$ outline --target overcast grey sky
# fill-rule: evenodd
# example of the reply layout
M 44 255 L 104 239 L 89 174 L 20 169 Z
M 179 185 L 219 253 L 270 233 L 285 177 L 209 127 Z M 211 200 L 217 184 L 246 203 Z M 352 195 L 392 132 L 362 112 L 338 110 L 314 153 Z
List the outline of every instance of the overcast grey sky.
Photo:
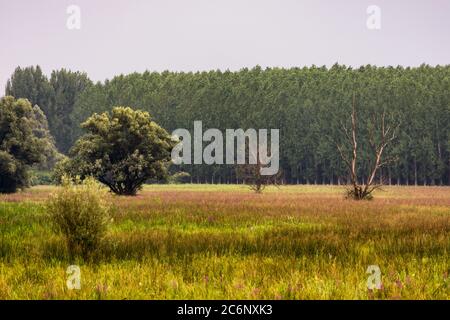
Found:
M 363 64 L 415 66 L 425 63 L 433 65 L 450 63 L 450 0 L 232 0 L 38 0 L 0 0 L 0 86 L 2 94 L 7 79 L 17 66 L 40 65 L 46 74 L 61 67 L 87 72 L 93 80 L 103 80 L 118 74 L 136 71 L 153 70 L 193 71 L 214 69 L 233 70 L 257 65 L 282 67 L 318 65 L 331 65 L 336 62 L 356 66 Z M 68 5 L 79 5 L 81 12 L 81 30 L 69 30 L 66 26 Z M 377 5 L 381 10 L 381 30 L 371 30 L 366 27 L 368 15 L 366 10 L 369 5 Z

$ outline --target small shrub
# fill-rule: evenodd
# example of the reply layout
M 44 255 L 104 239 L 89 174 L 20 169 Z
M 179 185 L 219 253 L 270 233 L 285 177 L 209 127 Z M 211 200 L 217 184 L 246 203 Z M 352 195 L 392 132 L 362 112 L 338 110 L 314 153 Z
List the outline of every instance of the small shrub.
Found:
M 369 200 L 367 201 L 373 200 L 373 196 L 372 191 L 367 193 L 364 193 L 361 188 L 356 188 L 358 189 L 352 188 L 347 188 L 345 192 L 345 197 L 346 199 L 355 200 Z
M 81 255 L 84 259 L 89 259 L 98 247 L 107 230 L 107 226 L 109 221 L 109 207 L 107 203 L 107 194 L 104 188 L 92 178 L 88 178 L 81 182 L 78 178 L 74 180 L 66 176 L 62 178 L 62 186 L 56 193 L 51 196 L 47 202 L 47 208 L 54 228 L 57 233 L 62 234 L 65 238 L 68 250 L 71 258 Z

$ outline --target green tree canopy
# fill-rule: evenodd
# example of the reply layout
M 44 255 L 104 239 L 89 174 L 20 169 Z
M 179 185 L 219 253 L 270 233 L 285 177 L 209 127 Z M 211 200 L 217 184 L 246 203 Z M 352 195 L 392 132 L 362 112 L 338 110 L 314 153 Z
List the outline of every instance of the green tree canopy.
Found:
M 73 140 L 72 138 L 74 127 L 78 127 L 79 123 L 73 124 L 70 116 L 79 94 L 92 85 L 92 83 L 85 73 L 78 72 L 74 72 L 64 69 L 53 71 L 49 79 L 44 75 L 40 66 L 23 68 L 17 67 L 6 85 L 6 95 L 10 95 L 18 98 L 27 98 L 33 105 L 37 104 L 44 112 L 47 118 L 50 131 L 55 138 L 56 145 L 61 152 L 67 153 L 72 145 Z
M 174 144 L 169 134 L 152 120 L 149 113 L 125 107 L 114 107 L 110 113 L 94 114 L 83 123 L 82 127 L 88 132 L 77 141 L 70 152 L 71 160 L 65 160 L 64 171 L 73 176 L 78 175 L 82 178 L 91 175 L 107 186 L 115 193 L 121 195 L 135 195 L 147 179 L 162 179 L 166 172 L 166 168 L 171 156 L 171 150 Z
M 361 153 L 358 175 L 365 181 L 370 165 L 370 147 L 365 141 L 368 122 L 367 114 L 375 110 L 393 112 L 402 124 L 398 139 L 386 153 L 386 157 L 399 159 L 378 171 L 377 181 L 391 184 L 450 184 L 450 66 L 389 67 L 363 66 L 357 68 L 336 64 L 329 68 L 316 66 L 297 68 L 246 68 L 236 71 L 172 72 L 148 72 L 119 75 L 103 82 L 92 84 L 83 73 L 60 70 L 52 74 L 51 79 L 45 78 L 39 68 L 17 69 L 11 79 L 6 94 L 27 98 L 34 104 L 38 104 L 47 116 L 50 130 L 62 152 L 66 152 L 83 133 L 80 124 L 92 114 L 106 112 L 119 105 L 130 105 L 150 113 L 158 124 L 169 132 L 178 128 L 185 128 L 193 132 L 193 121 L 202 120 L 204 128 L 230 129 L 267 128 L 280 129 L 280 183 L 296 183 L 339 184 L 349 182 L 348 172 L 331 137 L 339 137 L 341 133 L 341 122 L 348 120 L 353 93 L 356 95 L 361 129 L 360 147 Z M 184 164 L 170 168 L 172 172 L 182 171 L 189 173 L 191 182 L 212 183 L 241 183 L 233 165 Z M 46 104 L 48 87 L 51 91 L 49 104 Z
M 55 150 L 53 141 L 48 131 L 45 116 L 38 106 L 33 107 L 27 99 L 16 99 L 10 96 L 5 96 L 0 101 L 0 192 L 5 193 L 11 193 L 17 191 L 17 189 L 28 186 L 29 182 L 28 170 L 30 166 L 44 162 L 54 154 Z

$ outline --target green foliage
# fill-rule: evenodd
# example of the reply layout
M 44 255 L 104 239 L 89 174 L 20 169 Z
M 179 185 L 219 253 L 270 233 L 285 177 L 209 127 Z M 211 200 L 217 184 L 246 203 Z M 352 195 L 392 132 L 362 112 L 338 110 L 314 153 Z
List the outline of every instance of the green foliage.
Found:
M 68 162 L 61 164 L 67 173 L 79 175 L 83 178 L 87 176 L 93 176 L 108 187 L 115 193 L 121 195 L 135 195 L 147 179 L 162 179 L 166 173 L 166 168 L 171 156 L 170 152 L 174 144 L 170 135 L 153 121 L 148 113 L 139 110 L 135 111 L 128 107 L 114 107 L 111 113 L 95 114 L 88 119 L 81 126 L 89 132 L 77 141 L 70 153 L 71 158 Z
M 77 74 L 67 87 L 65 77 L 55 76 L 50 87 L 59 89 L 59 100 L 63 107 L 55 109 L 42 107 L 49 119 L 50 127 L 57 141 L 63 141 L 63 151 L 68 149 L 84 132 L 78 125 L 92 114 L 106 112 L 118 105 L 131 105 L 138 109 L 149 112 L 157 123 L 170 132 L 177 128 L 193 129 L 193 120 L 202 120 L 205 128 L 280 128 L 280 166 L 282 173 L 280 183 L 307 183 L 326 184 L 346 183 L 347 173 L 334 144 L 329 137 L 335 137 L 340 134 L 340 122 L 348 119 L 352 95 L 355 94 L 362 117 L 374 110 L 390 110 L 402 123 L 399 139 L 385 155 L 399 160 L 382 169 L 376 180 L 394 184 L 450 184 L 450 146 L 448 142 L 450 129 L 450 66 L 432 66 L 424 65 L 415 68 L 363 66 L 357 69 L 337 64 L 329 68 L 324 67 L 292 68 L 288 69 L 255 67 L 234 72 L 213 71 L 192 73 L 148 72 L 117 76 L 110 80 L 92 85 L 77 86 L 75 79 L 81 83 L 90 83 L 81 74 Z M 241 183 L 234 167 L 210 165 L 182 165 L 178 170 L 190 173 L 193 182 Z M 45 102 L 46 90 L 44 84 L 34 85 L 32 79 L 43 84 L 41 72 L 36 69 L 33 74 L 11 82 L 18 83 L 10 86 L 23 96 L 40 105 Z M 363 150 L 358 175 L 363 180 L 367 178 L 369 162 L 367 143 L 362 139 L 360 145 Z M 370 123 L 366 121 L 362 125 L 361 136 L 366 137 L 364 130 Z M 67 93 L 71 98 L 62 97 Z M 52 110 L 59 110 L 54 115 Z
M 35 135 L 46 140 L 47 141 L 45 150 L 43 154 L 44 158 L 42 162 L 36 164 L 32 167 L 37 171 L 48 171 L 52 169 L 58 161 L 60 161 L 64 156 L 60 153 L 58 151 L 55 145 L 54 139 L 50 132 L 46 116 L 43 112 L 39 107 L 35 105 L 34 110 L 35 115 L 38 125 L 34 130 Z
M 72 146 L 72 132 L 74 128 L 79 126 L 79 123 L 72 123 L 71 115 L 74 106 L 79 94 L 92 85 L 92 83 L 85 73 L 73 72 L 63 69 L 57 71 L 53 71 L 50 78 L 50 83 L 53 89 L 53 99 L 51 105 L 51 116 L 50 121 L 51 131 L 55 137 L 57 146 L 60 151 L 66 154 Z
M 36 170 L 32 170 L 31 173 L 30 183 L 32 186 L 43 185 L 49 185 L 53 184 L 52 173 L 51 171 Z
M 16 100 L 10 96 L 5 96 L 0 101 L 0 192 L 5 193 L 11 193 L 16 191 L 29 185 L 29 175 L 28 170 L 33 165 L 45 162 L 55 151 L 53 142 L 46 126 L 45 116 L 37 106 L 32 107 L 29 101 L 25 99 L 20 99 Z
M 65 238 L 68 250 L 71 257 L 81 256 L 86 259 L 90 258 L 97 248 L 106 233 L 109 220 L 109 209 L 106 191 L 92 178 L 87 178 L 82 182 L 76 179 L 75 181 L 67 176 L 63 178 L 61 188 L 47 200 L 47 209 L 56 232 L 62 234 Z
M 205 128 L 280 128 L 280 166 L 282 173 L 280 183 L 347 183 L 346 169 L 331 138 L 341 134 L 340 121 L 347 121 L 350 113 L 352 96 L 355 92 L 361 121 L 361 153 L 358 176 L 363 180 L 367 179 L 370 161 L 366 130 L 371 121 L 365 116 L 374 111 L 389 110 L 402 124 L 399 138 L 385 156 L 399 159 L 380 171 L 377 180 L 387 183 L 412 184 L 450 184 L 450 149 L 447 143 L 450 130 L 450 66 L 431 67 L 426 64 L 416 68 L 363 66 L 357 69 L 341 65 L 335 65 L 330 68 L 318 67 L 282 69 L 278 68 L 263 69 L 259 67 L 232 72 L 211 71 L 194 73 L 148 72 L 117 76 L 107 82 L 90 87 L 80 95 L 72 113 L 74 122 L 80 122 L 94 112 L 108 111 L 115 105 L 131 105 L 151 113 L 156 121 L 169 132 L 177 128 L 188 128 L 192 133 L 194 120 L 202 120 Z M 193 182 L 242 183 L 232 166 L 196 165 L 184 165 L 177 168 L 190 174 Z
M 56 163 L 52 171 L 51 178 L 53 183 L 58 185 L 62 184 L 63 178 L 65 175 L 69 176 L 74 177 L 77 175 L 72 172 L 70 172 L 70 168 L 69 163 L 70 165 L 70 159 L 65 156 L 61 158 L 61 160 Z
M 77 127 L 80 123 L 72 123 L 71 116 L 72 111 L 79 94 L 93 84 L 85 73 L 73 72 L 63 69 L 52 72 L 50 79 L 45 76 L 39 66 L 34 67 L 17 68 L 7 83 L 6 94 L 19 98 L 27 98 L 33 105 L 37 104 L 44 112 L 48 120 L 50 131 L 55 138 L 57 148 L 63 153 L 67 153 L 72 144 L 72 130 Z
M 186 172 L 180 171 L 182 172 L 177 172 L 167 177 L 167 181 L 169 184 L 188 183 L 190 180 L 190 174 Z
M 17 67 L 7 82 L 6 90 L 5 94 L 19 98 L 24 98 L 29 100 L 32 105 L 38 105 L 48 117 L 50 113 L 50 105 L 53 94 L 53 90 L 46 77 L 39 66 L 32 67 L 23 68 Z

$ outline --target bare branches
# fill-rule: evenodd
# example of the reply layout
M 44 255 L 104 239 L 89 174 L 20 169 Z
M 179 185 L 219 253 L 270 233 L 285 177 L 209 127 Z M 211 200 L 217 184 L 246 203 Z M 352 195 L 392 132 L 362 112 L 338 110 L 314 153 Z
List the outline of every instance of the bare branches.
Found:
M 369 142 L 371 146 L 374 153 L 373 156 L 374 157 L 373 166 L 370 171 L 368 177 L 369 177 L 366 185 L 364 189 L 366 193 L 372 190 L 371 186 L 373 183 L 377 172 L 381 167 L 386 165 L 390 163 L 391 158 L 386 159 L 382 162 L 382 156 L 385 149 L 387 145 L 391 142 L 396 139 L 397 135 L 396 133 L 398 125 L 394 128 L 392 124 L 386 124 L 386 111 L 383 111 L 379 118 L 379 124 L 375 113 L 372 114 L 372 118 L 374 121 L 370 127 L 369 125 Z M 374 131 L 377 124 L 379 127 L 379 136 L 378 143 L 376 142 L 374 137 L 375 135 Z
M 362 185 L 358 183 L 357 172 L 357 161 L 358 151 L 357 133 L 358 123 L 355 100 L 355 96 L 353 95 L 351 119 L 351 134 L 345 125 L 341 124 L 343 134 L 351 147 L 351 158 L 345 154 L 343 145 L 336 143 L 337 148 L 342 159 L 349 169 L 349 174 L 351 179 L 352 187 L 348 192 L 348 196 L 358 200 L 371 198 L 371 193 L 382 185 L 375 184 L 375 178 L 379 169 L 395 160 L 393 157 L 383 159 L 383 154 L 388 144 L 397 139 L 397 129 L 401 123 L 387 123 L 386 119 L 387 115 L 385 110 L 380 114 L 373 112 L 370 117 L 372 121 L 368 126 L 368 142 L 371 148 L 372 152 L 371 156 L 372 160 L 366 183 Z

